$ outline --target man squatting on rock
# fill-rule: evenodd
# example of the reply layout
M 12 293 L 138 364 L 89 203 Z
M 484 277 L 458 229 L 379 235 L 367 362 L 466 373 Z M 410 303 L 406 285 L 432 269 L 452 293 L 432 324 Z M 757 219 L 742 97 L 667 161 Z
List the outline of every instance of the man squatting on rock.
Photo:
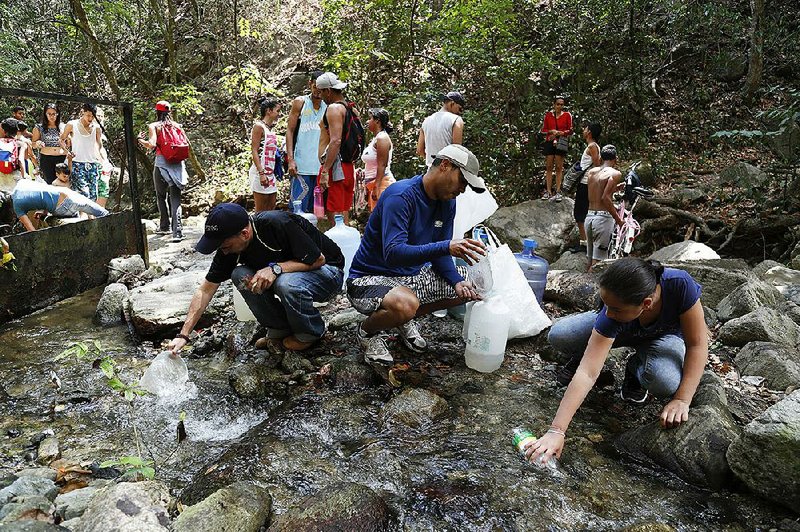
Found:
M 428 346 L 412 320 L 416 317 L 458 305 L 465 301 L 481 299 L 471 282 L 465 279 L 466 269 L 455 266 L 451 257 L 459 257 L 470 263 L 477 261 L 485 252 L 482 242 L 470 239 L 453 239 L 453 225 L 456 205 L 455 198 L 469 186 L 481 194 L 487 186 L 479 175 L 479 162 L 472 152 L 460 145 L 450 144 L 437 153 L 431 166 L 425 174 L 394 183 L 382 194 L 368 220 L 360 246 L 354 257 L 347 283 L 347 295 L 354 308 L 367 316 L 358 329 L 358 338 L 365 351 L 365 360 L 371 364 L 390 365 L 394 362 L 383 337 L 378 332 L 397 327 L 401 339 L 410 350 L 420 352 Z
M 240 292 L 259 323 L 267 329 L 267 338 L 259 341 L 262 347 L 269 342 L 281 343 L 285 348 L 298 351 L 309 348 L 325 334 L 325 323 L 313 303 L 327 301 L 342 289 L 344 258 L 339 247 L 302 217 L 282 211 L 263 211 L 251 217 L 243 207 L 230 203 L 223 203 L 213 208 L 206 219 L 204 234 L 195 247 L 202 254 L 216 253 L 206 276 L 192 299 L 186 320 L 180 332 L 168 345 L 174 356 L 187 344 L 191 332 L 208 306 L 220 283 L 230 278 Z

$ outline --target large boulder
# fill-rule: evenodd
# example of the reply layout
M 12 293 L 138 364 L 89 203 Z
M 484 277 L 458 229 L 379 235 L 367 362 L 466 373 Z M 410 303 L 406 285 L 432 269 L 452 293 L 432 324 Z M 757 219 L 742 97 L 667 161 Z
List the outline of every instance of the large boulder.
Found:
M 381 413 L 383 424 L 398 423 L 415 428 L 421 428 L 429 425 L 434 421 L 448 412 L 448 402 L 431 391 L 417 388 L 410 388 L 390 400 L 384 407 Z
M 713 260 L 717 260 L 721 258 L 714 250 L 707 245 L 690 240 L 669 245 L 656 251 L 648 259 L 657 260 L 661 262 L 674 261 Z
M 666 261 L 662 263 L 665 267 L 682 269 L 690 274 L 702 287 L 702 294 L 701 298 L 704 304 L 712 308 L 716 307 L 722 299 L 743 283 L 755 278 L 745 261 L 738 259 L 721 259 L 714 260 Z
M 123 308 L 129 292 L 127 286 L 121 283 L 112 283 L 105 288 L 96 309 L 94 320 L 97 324 L 104 326 L 114 325 L 124 321 Z
M 565 270 L 552 270 L 548 271 L 544 300 L 552 301 L 569 308 L 583 311 L 596 309 L 599 299 L 597 282 L 595 274 L 577 272 Z
M 142 274 L 146 270 L 144 261 L 141 256 L 137 255 L 122 257 L 116 258 L 111 260 L 108 266 L 109 271 L 108 280 L 109 283 L 116 283 L 122 279 Z
M 762 307 L 773 307 L 784 300 L 780 292 L 772 285 L 759 279 L 752 279 L 741 285 L 735 289 L 729 294 L 723 298 L 717 306 L 717 316 L 719 320 L 725 322 L 735 318 L 741 317 Z
M 363 485 L 352 483 L 337 483 L 303 499 L 295 506 L 279 517 L 269 528 L 269 532 L 316 532 L 340 530 L 345 531 L 374 532 L 386 530 L 389 519 L 389 510 L 386 504 L 374 491 Z
M 766 386 L 776 390 L 783 390 L 790 386 L 800 387 L 800 353 L 795 349 L 768 342 L 749 342 L 737 353 L 735 361 L 741 375 L 746 376 L 759 376 L 764 377 Z
M 169 494 L 165 486 L 153 480 L 145 482 L 124 482 L 110 485 L 96 492 L 83 515 L 75 532 L 105 532 L 114 530 L 144 532 L 170 531 L 170 520 L 167 510 L 170 500 Z
M 730 320 L 722 326 L 719 332 L 718 340 L 728 346 L 743 346 L 749 342 L 756 341 L 772 342 L 791 347 L 797 346 L 800 341 L 800 327 L 791 318 L 779 310 L 763 307 L 741 317 Z
M 793 287 L 800 286 L 800 271 L 780 265 L 776 265 L 768 269 L 761 275 L 762 279 L 773 286 L 784 295 L 789 287 Z
M 765 185 L 769 179 L 766 173 L 757 167 L 744 162 L 738 162 L 719 171 L 719 184 L 735 186 L 737 185 L 750 187 Z
M 565 252 L 559 259 L 550 265 L 550 270 L 567 270 L 580 272 L 582 273 L 587 272 L 589 265 L 589 259 L 586 253 L 581 253 Z
M 53 481 L 49 479 L 33 476 L 22 476 L 6 487 L 0 490 L 0 506 L 1 506 L 17 498 L 29 496 L 41 496 L 53 501 L 57 495 L 59 490 Z
M 574 227 L 573 208 L 573 201 L 566 199 L 562 202 L 544 202 L 536 200 L 527 201 L 513 206 L 500 208 L 484 223 L 496 233 L 501 242 L 506 243 L 514 250 L 521 249 L 523 238 L 534 238 L 538 243 L 537 253 L 549 261 L 555 261 L 566 236 Z
M 800 389 L 771 407 L 745 427 L 740 437 L 732 443 L 727 452 L 728 461 L 733 472 L 754 492 L 796 511 L 800 508 Z
M 267 490 L 250 482 L 241 481 L 218 490 L 198 504 L 185 507 L 183 511 L 175 521 L 173 527 L 173 532 L 258 532 L 266 523 L 271 513 L 272 501 L 270 494 Z
M 700 385 L 692 403 L 688 421 L 673 429 L 662 429 L 657 421 L 625 432 L 617 439 L 616 444 L 619 450 L 637 459 L 651 461 L 669 470 L 690 483 L 714 489 L 725 487 L 731 479 L 731 473 L 726 461 L 726 452 L 729 446 L 739 435 L 739 429 L 729 413 L 723 385 L 719 377 L 707 371 L 703 376 Z

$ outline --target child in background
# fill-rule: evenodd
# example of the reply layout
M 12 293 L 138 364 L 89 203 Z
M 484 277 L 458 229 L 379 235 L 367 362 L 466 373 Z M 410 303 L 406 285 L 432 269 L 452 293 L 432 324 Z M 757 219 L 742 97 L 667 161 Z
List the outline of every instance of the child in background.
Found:
M 55 186 L 60 187 L 70 188 L 70 173 L 69 166 L 65 163 L 60 163 L 55 166 L 55 170 L 56 178 L 51 185 Z

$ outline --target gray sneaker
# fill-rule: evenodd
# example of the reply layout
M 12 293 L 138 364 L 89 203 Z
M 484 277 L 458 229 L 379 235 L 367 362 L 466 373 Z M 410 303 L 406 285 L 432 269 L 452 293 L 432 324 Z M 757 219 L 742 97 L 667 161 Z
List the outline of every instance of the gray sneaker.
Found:
M 563 200 L 563 196 L 561 192 L 557 192 L 553 197 L 553 201 L 557 202 L 561 202 Z
M 407 348 L 415 352 L 420 353 L 424 352 L 427 348 L 428 345 L 426 341 L 419 331 L 414 320 L 410 320 L 401 326 L 396 328 L 403 343 Z
M 366 362 L 371 365 L 390 366 L 394 363 L 393 358 L 384 339 L 379 333 L 371 336 L 367 335 L 359 325 L 357 333 L 360 345 L 365 349 L 364 357 Z

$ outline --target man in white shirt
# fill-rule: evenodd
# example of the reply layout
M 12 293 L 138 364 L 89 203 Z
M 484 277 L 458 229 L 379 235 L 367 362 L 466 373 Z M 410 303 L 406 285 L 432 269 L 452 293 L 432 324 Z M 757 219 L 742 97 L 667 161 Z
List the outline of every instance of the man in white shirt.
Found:
M 417 155 L 425 158 L 427 167 L 430 168 L 437 153 L 450 144 L 462 144 L 463 137 L 464 123 L 460 115 L 463 113 L 465 102 L 463 97 L 459 92 L 453 91 L 443 96 L 443 104 L 441 109 L 424 120 L 419 136 L 417 146 Z

